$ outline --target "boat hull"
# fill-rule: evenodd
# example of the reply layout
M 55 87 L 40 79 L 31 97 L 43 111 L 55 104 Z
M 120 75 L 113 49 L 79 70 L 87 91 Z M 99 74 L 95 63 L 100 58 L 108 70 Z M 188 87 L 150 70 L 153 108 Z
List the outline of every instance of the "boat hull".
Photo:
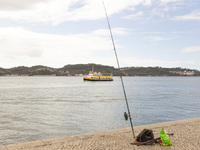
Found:
M 111 78 L 100 78 L 102 77 L 96 78 L 84 77 L 83 80 L 86 81 L 113 81 L 113 79 Z

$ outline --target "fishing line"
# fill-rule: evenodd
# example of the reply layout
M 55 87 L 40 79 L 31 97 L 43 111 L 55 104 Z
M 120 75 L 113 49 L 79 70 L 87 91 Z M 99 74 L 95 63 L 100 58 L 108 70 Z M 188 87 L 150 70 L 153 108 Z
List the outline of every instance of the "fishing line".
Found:
M 107 21 L 109 30 L 110 32 L 110 34 L 112 42 L 115 55 L 116 59 L 119 72 L 122 85 L 124 95 L 125 99 L 128 112 L 130 122 L 132 130 L 133 136 L 134 139 L 135 137 L 135 135 L 132 121 L 130 113 L 130 111 L 127 98 L 124 84 L 120 68 L 119 60 L 117 54 L 117 52 L 115 46 L 113 35 L 111 29 L 110 24 L 107 13 L 105 5 L 103 0 L 102 1 L 104 8 Z

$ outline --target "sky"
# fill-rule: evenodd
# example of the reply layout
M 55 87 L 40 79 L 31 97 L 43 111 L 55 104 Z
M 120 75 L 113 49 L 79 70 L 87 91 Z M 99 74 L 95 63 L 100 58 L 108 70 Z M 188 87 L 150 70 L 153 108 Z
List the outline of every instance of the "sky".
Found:
M 117 64 L 109 31 L 103 4 L 102 0 L 0 0 L 0 67 L 5 68 L 9 68 L 19 66 L 25 66 L 29 67 L 37 65 L 42 65 L 56 68 L 60 68 L 68 64 L 85 64 L 92 63 L 112 66 L 117 67 Z M 104 0 L 104 2 L 109 19 L 119 61 L 121 67 L 157 67 L 177 67 L 195 69 L 200 70 L 200 0 L 116 0 Z

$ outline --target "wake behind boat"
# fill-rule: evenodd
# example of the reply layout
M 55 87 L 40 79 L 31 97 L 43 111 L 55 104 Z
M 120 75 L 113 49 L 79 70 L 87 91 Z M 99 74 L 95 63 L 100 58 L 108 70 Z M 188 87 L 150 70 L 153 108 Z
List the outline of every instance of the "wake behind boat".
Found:
M 113 81 L 113 77 L 110 73 L 110 75 L 102 75 L 99 71 L 98 73 L 96 72 L 90 71 L 88 76 L 83 77 L 83 80 L 94 81 Z

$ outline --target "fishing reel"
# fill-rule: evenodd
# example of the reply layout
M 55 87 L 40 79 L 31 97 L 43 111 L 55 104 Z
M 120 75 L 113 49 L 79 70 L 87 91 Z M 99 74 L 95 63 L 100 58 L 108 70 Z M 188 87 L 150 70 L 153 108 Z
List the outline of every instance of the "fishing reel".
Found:
M 125 111 L 124 113 L 124 118 L 127 122 L 128 118 L 128 115 Z

